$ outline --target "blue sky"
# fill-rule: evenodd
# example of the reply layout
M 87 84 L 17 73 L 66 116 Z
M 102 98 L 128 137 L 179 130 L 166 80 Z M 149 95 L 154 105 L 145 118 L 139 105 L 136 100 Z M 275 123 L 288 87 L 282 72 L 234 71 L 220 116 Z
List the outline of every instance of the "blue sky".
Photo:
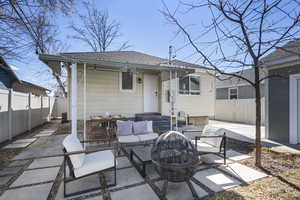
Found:
M 111 18 L 120 22 L 122 35 L 120 41 L 128 41 L 131 46 L 128 50 L 134 50 L 165 58 L 168 58 L 168 46 L 172 45 L 179 49 L 186 42 L 181 38 L 174 39 L 175 26 L 168 24 L 162 15 L 159 11 L 162 7 L 161 0 L 96 0 L 95 5 L 102 10 L 107 10 Z M 45 65 L 38 60 L 36 55 L 28 55 L 27 59 L 23 63 L 10 61 L 9 63 L 17 68 L 16 73 L 22 79 L 28 81 L 47 87 L 51 88 L 55 83 L 50 74 L 47 70 L 49 70 Z M 68 17 L 64 16 L 57 16 L 56 20 L 59 26 L 60 39 L 66 42 L 68 45 L 67 52 L 88 51 L 92 51 L 89 47 L 80 41 L 75 40 L 70 37 L 75 34 L 69 28 L 71 23 L 78 23 L 78 19 L 75 12 Z M 204 20 L 205 13 L 201 13 L 202 17 L 186 16 L 186 20 L 191 24 L 201 24 Z M 185 48 L 176 54 L 178 59 L 183 59 L 195 52 L 190 48 Z M 174 7 L 178 4 L 176 0 L 169 0 L 165 2 L 172 7 Z M 81 3 L 76 3 L 74 12 L 83 11 Z M 194 56 L 186 58 L 187 61 L 193 62 L 196 60 Z M 118 43 L 115 45 L 117 49 Z
M 121 43 L 128 40 L 131 47 L 127 50 L 133 50 L 165 58 L 168 58 L 168 49 L 169 45 L 174 46 L 176 50 L 176 58 L 182 60 L 192 63 L 203 64 L 199 62 L 199 56 L 191 46 L 180 48 L 186 44 L 186 38 L 181 35 L 175 38 L 176 26 L 169 24 L 161 13 L 159 12 L 163 7 L 161 0 L 94 0 L 95 6 L 100 10 L 108 11 L 111 19 L 118 21 L 121 25 L 122 38 L 113 45 L 112 50 L 117 50 Z M 38 60 L 36 55 L 29 54 L 27 58 L 23 63 L 17 62 L 8 62 L 17 68 L 16 73 L 22 79 L 52 89 L 56 82 L 53 78 L 48 67 Z M 185 28 L 192 34 L 193 39 L 197 38 L 197 42 L 203 42 L 211 41 L 216 39 L 214 33 L 210 33 L 206 35 L 198 40 L 198 36 L 207 30 L 206 25 L 211 22 L 211 14 L 208 8 L 204 8 L 198 9 L 188 12 L 182 8 L 177 11 L 177 17 L 184 26 L 189 25 Z M 56 15 L 55 19 L 59 27 L 59 39 L 65 42 L 67 47 L 66 52 L 92 51 L 87 45 L 80 41 L 73 39 L 74 32 L 69 28 L 72 23 L 78 24 L 79 22 L 77 15 L 85 11 L 80 0 L 78 0 L 74 7 L 73 12 L 70 16 Z M 201 43 L 201 45 L 198 43 L 198 47 L 206 52 L 210 56 L 212 55 L 214 59 L 221 54 L 212 45 Z M 233 55 L 237 47 L 231 43 L 223 42 L 223 51 L 228 55 Z M 178 6 L 178 0 L 164 0 L 172 11 Z M 274 13 L 272 17 L 268 17 L 269 24 L 279 19 L 278 13 Z M 269 33 L 263 36 L 267 38 L 270 37 Z M 230 29 L 234 29 L 237 27 L 229 26 Z M 292 5 L 286 4 L 289 9 Z M 239 28 L 235 31 L 239 33 Z

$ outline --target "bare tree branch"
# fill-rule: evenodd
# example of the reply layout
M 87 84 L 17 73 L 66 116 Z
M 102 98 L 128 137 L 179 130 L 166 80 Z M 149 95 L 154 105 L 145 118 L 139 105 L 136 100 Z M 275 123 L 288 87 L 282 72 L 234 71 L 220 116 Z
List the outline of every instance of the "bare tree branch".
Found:
M 84 3 L 85 8 L 87 13 L 86 15 L 79 15 L 80 20 L 82 25 L 74 24 L 71 25 L 71 29 L 76 33 L 73 37 L 75 39 L 80 40 L 90 46 L 93 51 L 98 52 L 102 52 L 106 51 L 122 36 L 120 30 L 120 23 L 114 20 L 111 20 L 109 16 L 107 11 L 100 11 L 94 6 L 88 3 Z M 127 41 L 121 44 L 119 50 L 123 50 L 129 48 L 130 46 Z

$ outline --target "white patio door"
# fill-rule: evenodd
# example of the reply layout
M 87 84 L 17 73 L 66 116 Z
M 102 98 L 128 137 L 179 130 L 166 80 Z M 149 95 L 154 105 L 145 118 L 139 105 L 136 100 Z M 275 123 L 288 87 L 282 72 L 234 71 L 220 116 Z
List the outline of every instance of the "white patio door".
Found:
M 297 117 L 297 124 L 298 128 L 297 126 L 298 136 L 298 143 L 300 143 L 300 79 L 298 79 L 297 82 L 297 107 L 298 111 L 297 114 L 298 112 Z
M 156 75 L 144 74 L 144 112 L 157 112 L 159 111 L 158 96 L 158 85 L 159 87 L 158 76 Z

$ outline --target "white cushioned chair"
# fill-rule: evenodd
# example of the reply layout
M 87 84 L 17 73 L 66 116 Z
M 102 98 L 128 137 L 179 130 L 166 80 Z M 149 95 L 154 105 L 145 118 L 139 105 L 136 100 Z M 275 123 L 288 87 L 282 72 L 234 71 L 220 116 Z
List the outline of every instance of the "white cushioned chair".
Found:
M 109 170 L 114 169 L 114 183 L 106 186 L 112 186 L 116 185 L 116 164 L 117 166 L 116 158 L 113 152 L 115 152 L 113 148 L 100 148 L 93 150 L 88 151 L 84 151 L 80 141 L 75 135 L 69 135 L 63 140 L 64 154 L 64 196 L 66 197 L 84 193 L 103 188 L 102 186 L 78 192 L 67 194 L 66 189 L 66 184 L 69 182 L 88 176 Z M 68 165 L 69 170 L 70 174 L 70 178 L 67 178 L 66 173 L 66 165 Z
M 194 141 L 193 139 L 192 142 L 196 145 L 197 151 L 201 154 L 206 154 L 210 153 L 217 154 L 221 154 L 224 158 L 224 164 L 226 164 L 226 133 L 225 129 L 211 126 L 207 124 L 203 130 L 201 136 L 196 136 Z

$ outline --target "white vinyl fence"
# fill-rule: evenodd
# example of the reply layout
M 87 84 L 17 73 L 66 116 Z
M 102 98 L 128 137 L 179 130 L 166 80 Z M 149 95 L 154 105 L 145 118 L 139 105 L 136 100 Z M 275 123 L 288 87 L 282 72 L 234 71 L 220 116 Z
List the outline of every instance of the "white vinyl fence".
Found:
M 0 89 L 0 142 L 8 140 L 20 134 L 30 130 L 35 127 L 44 123 L 50 120 L 52 108 L 54 103 L 54 98 L 45 96 L 36 96 L 31 94 L 25 93 L 16 92 L 12 90 L 8 90 Z
M 244 123 L 249 124 L 255 124 L 256 113 L 255 108 L 255 99 L 238 99 L 236 100 L 216 100 L 215 113 L 215 120 L 219 120 Z M 261 117 L 262 125 L 264 125 L 265 121 L 265 101 L 263 97 L 261 100 L 261 109 L 262 113 Z

